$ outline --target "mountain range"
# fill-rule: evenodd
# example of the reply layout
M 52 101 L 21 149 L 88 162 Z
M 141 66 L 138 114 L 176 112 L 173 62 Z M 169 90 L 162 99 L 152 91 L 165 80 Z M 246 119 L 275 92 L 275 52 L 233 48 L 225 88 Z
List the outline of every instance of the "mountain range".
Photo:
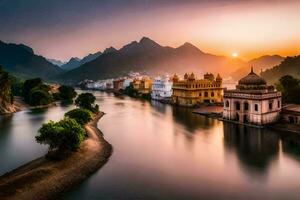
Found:
M 95 59 L 103 53 L 99 52 L 101 51 L 95 53 L 91 54 L 90 54 L 81 59 L 76 57 L 72 57 L 68 62 L 60 66 L 63 69 L 67 71 L 69 71 L 73 69 L 77 68 L 82 65 Z
M 224 74 L 222 76 L 228 76 L 232 72 L 236 71 L 238 68 L 247 66 L 248 64 L 241 60 L 236 58 L 230 58 L 223 56 L 218 56 L 206 53 L 202 51 L 190 43 L 186 43 L 176 48 L 166 46 L 162 46 L 149 38 L 143 37 L 139 42 L 134 41 L 124 46 L 118 50 L 112 47 L 108 49 L 95 59 L 82 65 L 77 68 L 67 72 L 61 76 L 61 80 L 74 81 L 79 81 L 85 79 L 97 79 L 112 78 L 126 75 L 131 71 L 144 73 L 152 75 L 164 73 L 174 74 L 175 73 L 182 74 L 186 72 L 203 73 L 208 72 Z
M 296 78 L 299 78 L 300 80 L 300 56 L 297 56 L 293 57 L 288 57 L 282 61 L 279 65 L 277 65 L 272 68 L 268 69 L 262 73 L 262 76 L 272 84 L 276 83 L 282 76 L 286 75 L 290 75 Z
M 25 45 L 21 44 L 15 44 L 7 43 L 0 41 L 0 64 L 3 68 L 5 70 L 19 77 L 24 78 L 40 77 L 46 79 L 56 76 L 64 72 L 65 71 L 48 61 L 47 59 L 42 56 L 36 55 L 33 50 L 29 47 Z

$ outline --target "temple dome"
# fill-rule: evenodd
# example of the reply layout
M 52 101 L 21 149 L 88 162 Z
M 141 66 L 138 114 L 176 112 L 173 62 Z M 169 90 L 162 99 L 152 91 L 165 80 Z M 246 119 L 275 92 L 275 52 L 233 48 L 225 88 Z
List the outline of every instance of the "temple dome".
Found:
M 245 77 L 239 80 L 238 84 L 241 85 L 265 85 L 267 84 L 265 80 L 261 77 L 255 73 L 253 72 L 253 68 L 251 68 L 251 72 Z

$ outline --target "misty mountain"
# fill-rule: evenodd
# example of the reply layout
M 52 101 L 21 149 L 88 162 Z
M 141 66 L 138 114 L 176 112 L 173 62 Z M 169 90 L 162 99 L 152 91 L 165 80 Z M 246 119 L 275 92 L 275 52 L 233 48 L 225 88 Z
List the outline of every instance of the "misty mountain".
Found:
M 279 65 L 277 65 L 270 69 L 268 69 L 262 73 L 262 75 L 265 79 L 271 83 L 276 83 L 282 76 L 286 75 L 290 75 L 296 78 L 300 78 L 300 55 L 298 56 L 292 57 L 288 57 L 283 60 Z
M 34 51 L 29 47 L 25 45 L 21 44 L 17 44 L 5 43 L 0 40 L 0 65 L 3 66 L 3 69 L 19 77 L 26 78 L 36 77 L 40 77 L 46 79 L 50 78 L 59 74 L 63 72 L 58 66 L 54 65 L 45 58 L 41 56 L 34 54 Z
M 59 66 L 59 67 L 65 64 L 65 62 L 55 59 L 51 59 L 47 58 L 48 61 L 55 65 Z
M 93 54 L 90 54 L 81 59 L 76 57 L 71 58 L 68 62 L 61 66 L 61 68 L 67 71 L 73 70 L 74 69 L 82 65 L 95 59 L 102 54 L 100 51 Z
M 233 59 L 222 56 L 218 56 L 206 53 L 203 52 L 193 45 L 188 42 L 177 48 L 165 47 L 160 45 L 151 39 L 144 37 L 139 42 L 134 41 L 124 46 L 118 50 L 111 48 L 108 49 L 93 61 L 85 63 L 79 67 L 64 74 L 61 78 L 68 81 L 72 81 L 76 82 L 85 79 L 95 79 L 114 78 L 120 76 L 127 75 L 130 71 L 146 73 L 152 75 L 169 73 L 170 74 L 176 73 L 181 74 L 188 72 L 193 72 L 198 74 L 202 74 L 206 72 L 219 73 L 225 76 L 241 67 L 245 66 L 246 63 L 238 59 Z
M 252 65 L 254 70 L 257 74 L 258 74 L 262 73 L 260 72 L 273 67 L 281 63 L 285 58 L 281 56 L 277 55 L 265 55 L 248 61 L 248 65 L 239 69 L 233 73 L 232 74 L 233 79 L 237 80 L 245 76 L 250 72 L 251 68 Z

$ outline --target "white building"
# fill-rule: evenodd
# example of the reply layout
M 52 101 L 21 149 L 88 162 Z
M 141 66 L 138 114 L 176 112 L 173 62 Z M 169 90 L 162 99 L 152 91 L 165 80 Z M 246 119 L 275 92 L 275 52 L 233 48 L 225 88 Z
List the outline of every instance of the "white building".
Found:
M 258 125 L 262 125 L 275 122 L 279 119 L 279 115 L 281 110 L 281 93 L 275 90 L 273 86 L 268 86 L 264 79 L 253 72 L 251 68 L 251 72 L 245 77 L 239 80 L 238 84 L 234 90 L 224 90 L 224 98 L 223 118 L 234 121 L 237 121 L 243 123 L 250 123 Z
M 126 87 L 130 86 L 130 83 L 134 81 L 132 80 L 134 79 L 128 78 L 124 80 L 123 84 L 123 88 L 125 91 Z
M 157 77 L 157 79 L 156 77 L 152 83 L 152 87 L 151 98 L 155 100 L 161 100 L 166 98 L 170 98 L 172 95 L 172 89 L 173 81 L 168 78 L 163 78 Z

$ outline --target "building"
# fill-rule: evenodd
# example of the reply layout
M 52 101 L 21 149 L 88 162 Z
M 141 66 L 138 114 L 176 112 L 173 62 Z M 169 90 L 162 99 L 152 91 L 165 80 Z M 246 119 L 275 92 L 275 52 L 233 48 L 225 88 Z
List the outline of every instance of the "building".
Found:
M 262 125 L 274 122 L 278 120 L 280 116 L 281 106 L 281 93 L 275 90 L 273 86 L 268 86 L 264 79 L 253 72 L 251 68 L 251 72 L 245 77 L 239 80 L 238 84 L 234 90 L 224 90 L 224 99 L 223 118 L 230 120 L 235 121 L 242 123 L 250 123 L 258 125 Z
M 124 79 L 117 79 L 113 81 L 113 88 L 115 91 L 119 91 L 119 90 L 123 89 L 123 87 Z
M 288 105 L 286 107 L 282 108 L 282 117 L 284 120 L 285 121 L 292 124 L 299 124 L 300 126 L 300 105 L 292 104 Z
M 179 80 L 178 76 L 174 74 L 173 81 L 173 85 L 172 89 L 173 91 L 172 96 L 172 100 L 174 104 L 184 106 L 194 106 L 201 103 L 222 103 L 222 90 L 223 92 L 222 83 L 222 79 L 218 73 L 216 79 L 213 74 L 209 73 L 205 74 L 203 79 L 197 79 L 193 73 L 189 74 L 185 74 L 183 80 Z
M 172 95 L 172 87 L 173 83 L 171 79 L 167 78 L 162 78 L 159 77 L 155 78 L 152 84 L 151 98 L 155 100 L 162 100 L 168 98 L 170 98 Z
M 123 83 L 123 88 L 125 91 L 126 87 L 130 86 L 130 85 L 133 81 L 134 80 L 130 78 L 126 78 Z
M 148 77 L 142 77 L 144 78 L 139 79 L 141 78 L 135 78 L 132 83 L 131 83 L 134 89 L 138 91 L 139 94 L 150 94 L 151 92 L 152 80 Z

